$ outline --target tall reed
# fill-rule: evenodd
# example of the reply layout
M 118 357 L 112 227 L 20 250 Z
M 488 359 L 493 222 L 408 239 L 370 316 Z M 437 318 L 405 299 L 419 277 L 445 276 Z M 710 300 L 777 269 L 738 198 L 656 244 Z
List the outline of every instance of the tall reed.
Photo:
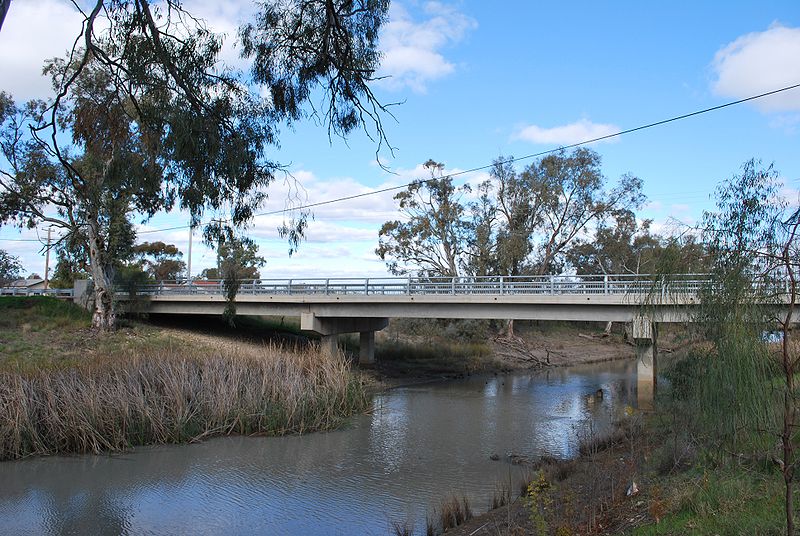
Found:
M 313 350 L 291 351 L 274 346 L 265 346 L 262 351 L 220 350 L 211 355 L 192 355 L 191 350 L 171 348 L 160 350 L 149 355 L 126 355 L 71 368 L 30 372 L 0 372 L 0 459 L 11 459 L 34 455 L 118 451 L 135 445 L 185 442 L 223 434 L 274 434 L 301 433 L 334 428 L 345 418 L 366 409 L 369 399 L 364 385 L 340 357 L 327 357 Z

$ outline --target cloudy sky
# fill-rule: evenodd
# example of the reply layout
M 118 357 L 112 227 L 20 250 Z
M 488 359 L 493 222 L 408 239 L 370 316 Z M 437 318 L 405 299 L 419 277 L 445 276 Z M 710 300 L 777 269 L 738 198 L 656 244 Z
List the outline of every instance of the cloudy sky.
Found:
M 795 1 L 705 2 L 515 2 L 394 0 L 381 38 L 383 79 L 374 88 L 382 102 L 402 102 L 386 120 L 387 135 L 396 153 L 380 155 L 387 172 L 375 162 L 376 145 L 362 133 L 330 142 L 325 129 L 311 121 L 281 132 L 281 147 L 269 156 L 288 165 L 293 178 L 275 181 L 265 213 L 284 209 L 290 191 L 308 204 L 366 192 L 426 177 L 420 164 L 430 158 L 444 163 L 450 172 L 488 165 L 496 156 L 523 156 L 623 130 L 800 82 L 800 14 Z M 791 196 L 800 185 L 800 89 L 593 145 L 602 156 L 604 173 L 612 180 L 629 171 L 643 179 L 649 202 L 641 216 L 655 219 L 657 229 L 671 219 L 691 225 L 708 205 L 715 185 L 738 170 L 751 156 L 776 164 Z M 276 236 L 282 215 L 258 217 L 250 230 L 268 263 L 261 273 L 266 277 L 377 276 L 387 274 L 384 265 L 374 254 L 380 224 L 397 216 L 391 193 L 316 208 L 301 250 L 289 259 L 287 245 Z M 0 87 L 19 100 L 48 96 L 48 82 L 40 75 L 43 59 L 64 54 L 78 34 L 80 19 L 66 0 L 13 0 L 0 36 Z M 237 26 L 253 13 L 251 1 L 184 0 L 185 7 L 207 20 L 211 27 L 229 37 L 223 55 L 228 62 L 241 65 L 233 39 Z M 46 236 L 46 232 L 0 228 L 0 248 L 20 257 L 27 272 L 44 273 L 44 261 L 38 242 L 24 241 Z M 140 226 L 140 240 L 164 240 L 187 250 L 189 230 L 150 231 L 187 224 L 184 214 L 161 214 Z M 194 274 L 214 263 L 214 254 L 194 237 L 192 268 Z M 459 175 L 457 182 L 482 180 L 482 173 Z

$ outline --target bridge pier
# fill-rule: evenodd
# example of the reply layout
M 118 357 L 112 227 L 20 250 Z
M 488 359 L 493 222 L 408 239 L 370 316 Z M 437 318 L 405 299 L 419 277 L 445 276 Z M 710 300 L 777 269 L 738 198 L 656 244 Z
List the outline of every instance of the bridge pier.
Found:
M 364 365 L 373 365 L 375 361 L 375 331 L 362 331 L 360 334 L 359 364 Z
M 338 317 L 320 317 L 312 313 L 301 313 L 301 330 L 310 331 L 321 335 L 320 347 L 322 351 L 332 356 L 338 351 L 337 336 L 343 333 L 360 333 L 360 341 L 359 364 L 364 365 L 374 364 L 375 338 L 375 332 L 385 328 L 388 324 L 388 318 L 360 318 Z
M 652 409 L 657 385 L 657 324 L 647 317 L 639 316 L 633 319 L 632 333 L 635 343 L 637 363 L 637 400 L 639 409 L 648 410 Z
M 320 339 L 320 351 L 324 354 L 330 356 L 335 356 L 338 351 L 338 334 L 331 334 L 329 335 L 322 335 Z

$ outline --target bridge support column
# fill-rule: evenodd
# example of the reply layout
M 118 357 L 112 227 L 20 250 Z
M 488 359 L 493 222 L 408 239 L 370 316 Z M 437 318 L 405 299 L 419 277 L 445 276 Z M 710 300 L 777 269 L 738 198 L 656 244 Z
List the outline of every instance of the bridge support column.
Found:
M 633 323 L 633 336 L 635 343 L 637 363 L 637 400 L 639 409 L 652 410 L 657 384 L 657 325 L 646 317 L 635 317 Z
M 375 361 L 375 331 L 361 331 L 360 336 L 359 365 L 373 365 Z
M 332 357 L 336 355 L 338 351 L 338 334 L 332 334 L 330 335 L 323 335 L 320 340 L 320 349 L 321 353 Z
M 388 318 L 358 318 L 336 317 L 319 317 L 312 313 L 302 313 L 301 318 L 301 330 L 314 332 L 322 336 L 321 347 L 324 351 L 334 355 L 337 350 L 336 342 L 338 333 L 360 333 L 360 343 L 359 364 L 368 365 L 374 364 L 375 338 L 375 332 L 385 328 L 388 324 Z

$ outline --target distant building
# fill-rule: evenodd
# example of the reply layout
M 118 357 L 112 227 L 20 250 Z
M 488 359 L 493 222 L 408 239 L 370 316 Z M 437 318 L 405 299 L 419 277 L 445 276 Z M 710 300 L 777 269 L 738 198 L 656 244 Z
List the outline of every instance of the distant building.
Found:
M 45 289 L 45 280 L 41 279 L 21 279 L 14 281 L 8 285 L 9 288 L 13 288 L 33 290 L 38 290 Z

